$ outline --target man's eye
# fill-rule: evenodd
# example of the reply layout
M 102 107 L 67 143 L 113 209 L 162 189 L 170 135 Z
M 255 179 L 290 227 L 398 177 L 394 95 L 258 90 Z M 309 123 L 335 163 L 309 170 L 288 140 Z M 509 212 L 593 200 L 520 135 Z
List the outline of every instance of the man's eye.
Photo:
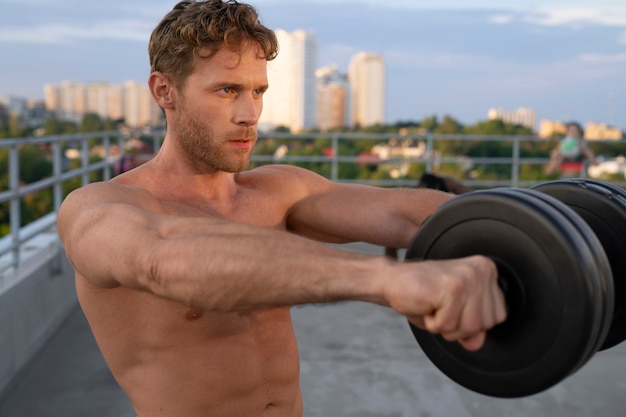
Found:
M 223 89 L 221 90 L 225 93 L 229 94 L 233 92 L 234 90 L 230 87 L 226 87 L 222 88 Z

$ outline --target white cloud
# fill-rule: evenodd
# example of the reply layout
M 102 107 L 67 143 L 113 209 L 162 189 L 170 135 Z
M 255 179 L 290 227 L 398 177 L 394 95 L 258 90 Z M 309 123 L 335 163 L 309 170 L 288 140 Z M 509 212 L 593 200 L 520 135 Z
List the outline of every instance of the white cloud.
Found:
M 538 6 L 528 11 L 523 20 L 535 24 L 549 26 L 557 26 L 561 25 L 578 26 L 596 25 L 605 26 L 626 26 L 626 6 L 607 8 L 600 7 L 600 5 L 587 7 L 558 7 L 547 5 L 549 6 Z
M 584 62 L 599 63 L 611 63 L 626 62 L 626 53 L 622 54 L 581 54 L 579 57 L 580 60 Z
M 8 27 L 0 28 L 0 42 L 23 43 L 54 44 L 60 44 L 73 43 L 77 41 L 84 40 L 104 39 L 115 40 L 140 41 L 145 42 L 148 38 L 151 28 L 148 28 L 144 22 L 132 20 L 116 20 L 112 21 L 100 22 L 94 25 L 88 26 L 74 26 L 58 24 L 54 25 L 45 25 L 28 28 L 29 27 Z
M 502 70 L 503 66 L 508 64 L 489 57 L 465 54 L 459 54 L 440 52 L 435 53 L 419 52 L 413 52 L 402 50 L 389 50 L 385 52 L 385 59 L 391 65 L 409 69 L 418 69 L 455 70 L 462 68 L 465 70 L 484 70 L 495 71 Z
M 492 23 L 497 24 L 507 24 L 511 22 L 513 20 L 513 16 L 509 15 L 494 15 L 488 20 Z

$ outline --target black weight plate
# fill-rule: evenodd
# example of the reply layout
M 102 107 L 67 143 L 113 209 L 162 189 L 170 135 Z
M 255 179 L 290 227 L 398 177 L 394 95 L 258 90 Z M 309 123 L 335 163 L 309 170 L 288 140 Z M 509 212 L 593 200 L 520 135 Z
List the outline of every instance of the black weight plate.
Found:
M 542 391 L 558 383 L 584 362 L 594 330 L 595 296 L 585 281 L 592 274 L 593 256 L 582 236 L 561 213 L 549 204 L 538 199 L 529 198 L 522 193 L 505 193 L 496 189 L 479 191 L 458 196 L 441 206 L 424 224 L 408 249 L 406 259 L 446 259 L 478 254 L 489 256 L 496 262 L 501 277 L 508 283 L 506 293 L 509 315 L 507 321 L 488 332 L 485 344 L 478 352 L 468 352 L 457 343 L 451 343 L 411 325 L 414 336 L 425 353 L 442 372 L 462 386 L 485 395 L 500 397 L 521 397 Z
M 594 263 L 585 269 L 593 273 L 586 277 L 589 286 L 594 295 L 594 329 L 590 338 L 590 343 L 582 361 L 576 369 L 578 369 L 596 353 L 604 341 L 609 331 L 614 298 L 613 287 L 613 280 L 610 265 L 601 243 L 591 228 L 573 209 L 550 195 L 534 190 L 509 189 L 508 192 L 522 192 L 531 197 L 538 198 L 550 204 L 560 212 L 579 232 L 586 241 L 593 256 Z
M 549 182 L 532 188 L 552 196 L 563 202 L 575 211 L 591 228 L 603 247 L 609 261 L 613 278 L 614 307 L 610 315 L 610 328 L 599 350 L 604 350 L 614 346 L 626 340 L 626 195 L 626 191 L 616 186 L 596 180 L 586 179 L 568 179 Z

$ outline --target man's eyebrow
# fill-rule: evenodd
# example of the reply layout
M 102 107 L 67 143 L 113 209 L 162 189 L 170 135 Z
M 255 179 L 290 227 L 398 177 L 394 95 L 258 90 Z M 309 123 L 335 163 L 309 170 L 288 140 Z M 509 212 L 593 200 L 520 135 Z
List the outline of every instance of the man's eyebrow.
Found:
M 215 84 L 214 87 L 218 89 L 221 88 L 228 87 L 233 88 L 239 90 L 246 88 L 246 84 L 239 83 L 235 82 L 228 82 L 224 81 L 226 82 L 220 82 Z M 254 87 L 251 89 L 266 89 L 269 87 L 268 83 L 264 83 Z

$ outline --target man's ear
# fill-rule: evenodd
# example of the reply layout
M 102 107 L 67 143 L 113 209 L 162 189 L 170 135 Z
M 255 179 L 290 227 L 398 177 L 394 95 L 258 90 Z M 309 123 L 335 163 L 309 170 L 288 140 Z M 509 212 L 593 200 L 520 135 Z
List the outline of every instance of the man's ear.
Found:
M 174 107 L 175 103 L 175 89 L 166 75 L 156 70 L 155 72 L 151 73 L 148 80 L 148 85 L 151 93 L 158 106 L 164 109 L 169 109 Z

